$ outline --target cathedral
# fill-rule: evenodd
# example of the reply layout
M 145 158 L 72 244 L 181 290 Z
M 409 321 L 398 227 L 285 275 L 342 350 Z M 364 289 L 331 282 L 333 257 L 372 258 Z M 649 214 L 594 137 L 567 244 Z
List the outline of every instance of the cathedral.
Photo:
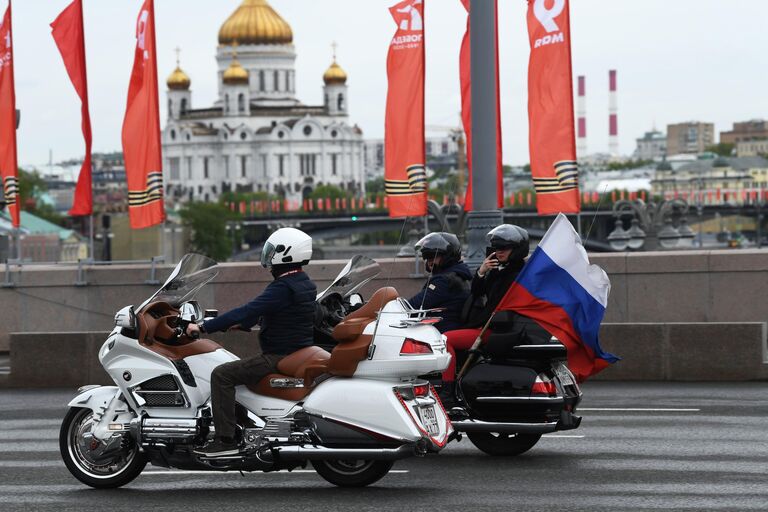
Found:
M 324 105 L 306 106 L 295 97 L 295 51 L 291 26 L 264 0 L 244 0 L 219 29 L 217 57 L 219 99 L 207 108 L 193 108 L 190 77 L 178 66 L 167 79 L 168 120 L 162 134 L 166 196 L 170 203 L 181 201 L 214 201 L 223 193 L 229 191 L 267 192 L 297 204 L 320 185 L 333 185 L 358 195 L 364 193 L 364 148 L 362 131 L 348 121 L 347 75 L 334 59 L 323 76 Z

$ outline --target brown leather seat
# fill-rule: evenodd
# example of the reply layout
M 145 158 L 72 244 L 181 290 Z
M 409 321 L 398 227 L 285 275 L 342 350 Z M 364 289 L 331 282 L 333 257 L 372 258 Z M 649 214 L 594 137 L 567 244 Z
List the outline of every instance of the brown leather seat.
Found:
M 248 389 L 261 395 L 292 401 L 297 401 L 302 399 L 310 393 L 312 387 L 296 388 L 275 388 L 271 386 L 271 379 L 280 378 L 304 378 L 306 369 L 311 366 L 324 366 L 331 356 L 327 351 L 317 346 L 310 346 L 299 350 L 287 356 L 278 362 L 277 368 L 280 373 L 273 373 L 266 376 L 256 386 L 248 385 Z
M 140 345 L 169 359 L 175 361 L 181 360 L 186 357 L 213 352 L 221 348 L 219 344 L 209 339 L 201 339 L 193 340 L 183 336 L 178 339 L 178 343 L 173 345 L 163 343 L 157 339 L 168 339 L 174 335 L 173 331 L 167 324 L 165 315 L 159 318 L 155 318 L 147 312 L 154 308 L 167 313 L 178 312 L 167 303 L 163 302 L 155 302 L 150 304 L 136 316 L 138 327 L 138 340 Z

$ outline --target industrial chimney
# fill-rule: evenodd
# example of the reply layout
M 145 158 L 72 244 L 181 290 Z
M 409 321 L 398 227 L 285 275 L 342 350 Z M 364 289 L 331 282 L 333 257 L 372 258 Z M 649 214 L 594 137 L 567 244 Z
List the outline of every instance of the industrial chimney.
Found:
M 616 70 L 609 70 L 609 153 L 613 156 L 618 156 L 619 152 L 618 129 L 617 106 L 617 77 Z
M 580 158 L 586 156 L 587 150 L 587 137 L 586 114 L 585 76 L 578 76 L 577 118 L 577 157 Z

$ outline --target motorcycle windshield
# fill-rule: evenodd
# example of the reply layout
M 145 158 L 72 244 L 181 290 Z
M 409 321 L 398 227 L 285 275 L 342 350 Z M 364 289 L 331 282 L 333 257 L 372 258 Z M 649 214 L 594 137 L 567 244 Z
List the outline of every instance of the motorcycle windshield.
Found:
M 192 299 L 199 290 L 216 276 L 218 272 L 216 261 L 200 254 L 186 254 L 172 272 L 164 285 L 140 306 L 137 311 L 141 311 L 145 306 L 152 302 L 162 301 L 168 303 L 175 308 Z
M 381 269 L 377 262 L 366 256 L 361 255 L 357 255 L 352 257 L 333 282 L 327 289 L 319 293 L 316 300 L 319 301 L 331 294 L 336 293 L 340 294 L 343 298 L 352 294 L 380 273 Z

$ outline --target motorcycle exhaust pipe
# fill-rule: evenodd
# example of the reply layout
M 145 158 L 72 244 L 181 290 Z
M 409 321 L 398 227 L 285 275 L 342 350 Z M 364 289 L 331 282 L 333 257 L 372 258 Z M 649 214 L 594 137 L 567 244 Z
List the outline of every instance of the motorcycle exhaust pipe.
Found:
M 273 449 L 274 453 L 284 460 L 289 460 L 293 461 L 302 460 L 323 460 L 344 459 L 367 460 L 396 460 L 406 458 L 414 455 L 418 452 L 416 446 L 407 444 L 394 448 L 386 448 L 374 449 L 362 448 L 358 449 L 354 448 L 330 448 L 319 446 L 307 446 L 303 445 L 281 446 Z

